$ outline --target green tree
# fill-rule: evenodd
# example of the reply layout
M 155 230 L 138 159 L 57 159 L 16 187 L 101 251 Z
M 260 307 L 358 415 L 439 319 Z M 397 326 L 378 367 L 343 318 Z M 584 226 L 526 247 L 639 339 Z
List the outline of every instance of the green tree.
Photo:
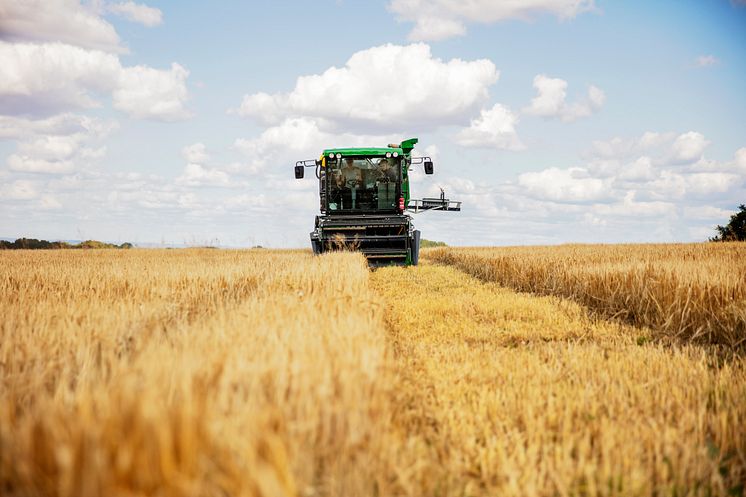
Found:
M 718 225 L 714 228 L 718 233 L 718 235 L 710 239 L 710 241 L 746 241 L 746 205 L 742 204 L 739 207 L 739 211 L 731 216 L 729 223 L 725 226 Z

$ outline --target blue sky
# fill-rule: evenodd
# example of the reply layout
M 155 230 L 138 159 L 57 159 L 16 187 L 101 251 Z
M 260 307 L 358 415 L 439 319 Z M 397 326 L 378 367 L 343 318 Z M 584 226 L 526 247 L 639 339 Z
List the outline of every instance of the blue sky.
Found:
M 305 246 L 318 207 L 313 181 L 292 179 L 294 160 L 312 158 L 330 146 L 381 145 L 413 136 L 420 137 L 419 153 L 436 157 L 436 176 L 414 175 L 415 196 L 433 194 L 442 186 L 451 198 L 465 201 L 462 213 L 427 213 L 415 216 L 424 237 L 459 245 L 549 244 L 571 242 L 696 241 L 708 238 L 746 196 L 746 4 L 726 1 L 594 2 L 589 0 L 473 1 L 468 8 L 454 0 L 321 1 L 317 2 L 101 2 L 9 0 L 0 17 L 0 237 L 85 238 L 142 243 Z

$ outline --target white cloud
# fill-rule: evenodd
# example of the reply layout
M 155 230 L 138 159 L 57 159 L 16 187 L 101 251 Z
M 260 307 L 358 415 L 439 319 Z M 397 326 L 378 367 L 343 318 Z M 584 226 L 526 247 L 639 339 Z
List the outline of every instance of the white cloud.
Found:
M 15 171 L 31 173 L 54 174 L 63 174 L 73 172 L 75 168 L 74 162 L 70 160 L 52 160 L 25 155 L 13 154 L 8 157 L 7 163 L 11 171 Z
M 518 136 L 515 129 L 515 125 L 518 121 L 517 116 L 506 107 L 500 104 L 496 104 L 490 109 L 482 110 L 479 117 L 472 120 L 469 127 L 460 131 L 455 140 L 463 146 L 480 147 L 489 147 L 510 150 L 521 150 L 525 148 Z
M 606 141 L 593 141 L 590 155 L 595 158 L 612 159 L 624 159 L 638 156 L 641 154 L 647 154 L 651 151 L 664 146 L 670 146 L 676 135 L 672 133 L 646 132 L 638 138 L 628 139 L 616 137 Z
M 185 82 L 189 72 L 175 62 L 169 70 L 159 70 L 144 66 L 123 67 L 115 55 L 96 50 L 88 50 L 60 43 L 33 44 L 0 42 L 0 59 L 3 63 L 0 67 L 0 112 L 7 114 L 40 114 L 75 108 L 88 108 L 100 105 L 97 96 L 111 93 L 114 106 L 134 117 L 168 121 L 187 118 L 189 114 L 184 105 L 188 95 Z
M 239 186 L 239 184 L 232 181 L 226 169 L 231 167 L 225 168 L 210 167 L 204 164 L 211 159 L 210 158 L 203 143 L 199 142 L 182 148 L 182 155 L 187 162 L 184 171 L 175 181 L 177 185 L 195 187 L 213 186 L 214 187 L 224 187 Z M 247 185 L 241 184 L 242 187 Z
M 13 183 L 0 185 L 0 198 L 15 200 L 28 200 L 36 198 L 38 194 L 37 190 L 33 182 L 25 180 L 16 180 L 12 182 Z
M 176 183 L 181 185 L 192 186 L 230 186 L 230 179 L 228 174 L 215 168 L 211 168 L 198 164 L 189 163 L 186 166 L 182 175 L 176 179 Z
M 539 94 L 532 99 L 530 106 L 524 109 L 524 113 L 549 118 L 556 118 L 566 121 L 573 121 L 583 117 L 587 117 L 600 110 L 605 100 L 605 93 L 600 89 L 591 85 L 588 90 L 588 95 L 584 100 L 572 103 L 566 103 L 567 90 L 567 81 L 557 78 L 551 78 L 541 74 L 534 77 L 533 84 Z
M 81 138 L 77 135 L 57 136 L 52 135 L 40 137 L 30 141 L 19 143 L 18 151 L 24 154 L 33 154 L 40 158 L 51 158 L 63 160 L 71 157 L 80 147 Z
M 703 134 L 694 131 L 677 134 L 669 132 L 662 133 L 656 132 L 646 132 L 638 138 L 626 139 L 619 137 L 606 141 L 594 141 L 590 150 L 583 155 L 590 160 L 591 168 L 597 173 L 604 171 L 610 173 L 619 168 L 628 167 L 629 163 L 644 157 L 655 168 L 676 167 L 692 167 L 692 173 L 696 170 L 733 172 L 738 170 L 738 157 L 735 158 L 733 163 L 720 163 L 706 159 L 704 153 L 711 142 L 705 138 Z
M 698 67 L 706 67 L 715 65 L 719 63 L 719 59 L 712 55 L 699 55 L 695 60 L 695 65 Z
M 660 218 L 664 216 L 675 216 L 676 212 L 676 205 L 670 202 L 660 201 L 636 201 L 636 192 L 632 190 L 625 193 L 623 199 L 619 202 L 604 204 L 594 204 L 591 209 L 596 216 L 602 216 L 606 219 L 624 217 L 636 219 L 645 218 Z
M 601 179 L 590 177 L 587 170 L 582 168 L 572 168 L 566 169 L 550 168 L 537 172 L 530 172 L 519 175 L 517 184 L 525 190 L 527 194 L 536 198 L 556 202 L 570 202 L 574 203 L 603 200 L 609 195 L 609 182 Z
M 388 7 L 402 21 L 416 23 L 409 35 L 409 39 L 416 41 L 431 41 L 466 34 L 466 23 L 480 23 L 487 24 L 509 19 L 530 20 L 546 14 L 553 15 L 562 20 L 569 19 L 594 8 L 594 0 L 532 0 L 510 1 L 474 0 L 466 2 L 455 0 L 392 0 Z
M 152 27 L 161 24 L 162 20 L 162 13 L 159 9 L 150 7 L 144 4 L 138 4 L 132 1 L 128 1 L 111 4 L 107 6 L 108 10 L 116 14 L 120 15 L 129 20 L 140 23 L 148 27 Z
M 441 124 L 465 123 L 488 96 L 488 88 L 498 80 L 499 72 L 491 61 L 483 59 L 468 62 L 457 58 L 446 61 L 432 57 L 429 45 L 417 44 L 402 46 L 389 44 L 355 52 L 342 68 L 332 67 L 321 74 L 299 77 L 292 92 L 274 94 L 260 93 L 245 95 L 238 111 L 240 115 L 254 118 L 266 124 L 275 125 L 290 117 L 311 117 L 324 120 L 327 125 L 340 124 L 398 131 L 406 127 L 421 129 L 434 127 Z
M 187 146 L 182 149 L 182 155 L 187 162 L 191 163 L 202 164 L 206 163 L 209 159 L 209 155 L 206 153 L 206 149 L 204 144 L 198 142 L 191 145 Z
M 735 154 L 734 163 L 735 168 L 744 174 L 746 174 L 746 146 L 737 150 Z
M 188 96 L 186 82 L 189 72 L 177 63 L 172 63 L 170 71 L 159 70 L 144 66 L 138 66 L 122 69 L 117 87 L 112 94 L 114 107 L 127 113 L 132 117 L 165 121 L 176 121 L 188 118 L 192 115 L 184 106 Z
M 378 143 L 382 146 L 397 140 L 390 137 L 370 135 L 357 135 L 346 133 L 332 133 L 323 131 L 316 120 L 309 118 L 288 118 L 277 126 L 269 127 L 256 138 L 250 139 L 236 139 L 234 147 L 244 153 L 247 158 L 248 162 L 244 167 L 245 172 L 258 172 L 267 170 L 268 166 L 272 166 L 271 171 L 289 175 L 293 164 L 298 160 L 313 159 L 317 158 L 323 149 L 329 147 L 343 147 L 366 146 Z
M 690 206 L 684 207 L 684 215 L 690 218 L 714 221 L 723 221 L 728 219 L 732 215 L 732 211 L 708 205 L 696 205 L 694 206 Z
M 6 159 L 9 170 L 30 173 L 61 174 L 69 173 L 93 163 L 105 155 L 106 147 L 94 145 L 117 127 L 117 122 L 70 114 L 64 114 L 37 121 L 4 116 L 0 120 L 0 135 L 17 139 L 17 150 Z
M 42 119 L 30 119 L 21 117 L 0 115 L 0 139 L 19 139 L 43 135 L 68 135 L 76 133 L 86 133 L 96 136 L 104 136 L 117 127 L 117 122 L 99 119 L 71 113 L 65 113 Z
M 618 179 L 630 182 L 640 182 L 653 180 L 656 174 L 651 159 L 645 155 L 630 163 L 625 165 L 617 175 Z
M 60 43 L 37 44 L 19 43 L 13 44 L 0 42 L 0 59 L 3 63 L 0 67 L 0 109 L 6 113 L 18 110 L 28 113 L 39 107 L 76 108 L 94 107 L 97 103 L 93 95 L 103 93 L 116 86 L 122 69 L 118 59 L 115 55 L 96 50 L 88 50 Z
M 466 28 L 463 22 L 457 20 L 434 17 L 424 17 L 417 20 L 415 26 L 409 34 L 408 38 L 413 41 L 438 41 L 458 36 L 462 36 L 466 34 Z
M 704 150 L 710 143 L 701 133 L 692 131 L 679 135 L 674 142 L 672 146 L 672 151 L 674 159 L 679 162 L 686 163 L 690 163 L 698 160 L 702 157 Z
M 5 0 L 0 8 L 0 39 L 12 41 L 59 42 L 87 48 L 115 52 L 126 52 L 125 48 L 121 46 L 119 38 L 113 26 L 101 18 L 95 7 L 98 2 L 94 2 L 89 6 L 83 6 L 79 0 Z
M 736 151 L 734 159 L 726 162 L 706 161 L 701 154 L 707 142 L 697 131 L 678 134 L 648 132 L 639 137 L 630 139 L 618 137 L 608 141 L 594 143 L 594 149 L 582 166 L 556 167 L 520 174 L 515 180 L 495 185 L 478 185 L 477 181 L 449 181 L 449 197 L 464 201 L 464 211 L 469 223 L 492 227 L 505 235 L 513 229 L 513 242 L 520 234 L 520 243 L 528 243 L 522 234 L 528 232 L 538 244 L 574 241 L 684 241 L 705 239 L 712 234 L 712 222 L 727 220 L 728 210 L 742 201 L 746 185 L 746 176 L 739 168 L 740 161 L 746 160 L 746 148 Z M 505 242 L 498 236 L 488 236 L 482 243 Z M 520 218 L 526 229 L 510 224 L 513 218 Z

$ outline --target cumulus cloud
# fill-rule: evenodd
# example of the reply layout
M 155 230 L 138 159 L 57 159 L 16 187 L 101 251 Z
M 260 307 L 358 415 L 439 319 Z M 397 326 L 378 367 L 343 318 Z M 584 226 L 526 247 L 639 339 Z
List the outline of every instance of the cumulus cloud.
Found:
M 515 126 L 518 120 L 517 116 L 506 107 L 500 104 L 496 104 L 490 109 L 482 110 L 479 117 L 472 120 L 469 127 L 460 131 L 456 137 L 456 142 L 464 146 L 479 147 L 488 147 L 509 150 L 521 150 L 525 148 L 516 133 Z
M 174 180 L 177 185 L 193 187 L 223 187 L 246 186 L 233 181 L 226 170 L 231 168 L 225 168 L 212 167 L 205 164 L 211 159 L 203 143 L 198 142 L 182 148 L 182 156 L 187 162 L 182 174 Z
M 695 131 L 691 131 L 679 134 L 668 132 L 646 132 L 636 138 L 626 138 L 616 137 L 606 141 L 594 141 L 590 150 L 583 155 L 591 161 L 593 170 L 599 173 L 605 171 L 610 174 L 617 174 L 616 170 L 622 167 L 627 168 L 635 161 L 643 158 L 655 167 L 670 167 L 693 166 L 699 169 L 723 168 L 722 164 L 708 164 L 704 157 L 704 152 L 711 142 L 705 138 L 703 134 Z
M 3 63 L 0 67 L 0 111 L 4 114 L 47 114 L 69 109 L 94 107 L 100 105 L 97 97 L 104 94 L 111 94 L 114 107 L 138 118 L 171 121 L 187 118 L 190 114 L 184 107 L 188 94 L 185 82 L 189 72 L 175 62 L 169 70 L 160 70 L 144 66 L 123 67 L 117 56 L 97 50 L 89 50 L 60 43 L 33 44 L 0 42 L 0 59 Z
M 478 23 L 489 24 L 508 19 L 530 20 L 543 15 L 553 15 L 562 20 L 569 19 L 594 8 L 594 0 L 537 0 L 498 2 L 487 0 L 476 0 L 465 2 L 454 0 L 392 0 L 388 7 L 400 21 L 416 23 L 409 36 L 412 41 L 433 41 L 466 34 L 466 23 Z
M 582 168 L 577 168 L 560 169 L 555 167 L 536 172 L 522 173 L 518 178 L 518 185 L 525 189 L 525 193 L 536 198 L 556 202 L 569 202 L 574 203 L 604 200 L 608 195 L 609 182 L 601 179 L 590 177 L 587 170 Z
M 202 143 L 198 142 L 185 147 L 182 150 L 182 155 L 185 160 L 190 163 L 204 164 L 209 160 L 209 156 L 206 152 L 206 146 Z
M 550 167 L 520 174 L 511 180 L 490 184 L 471 178 L 449 178 L 437 181 L 450 198 L 464 201 L 462 220 L 451 226 L 459 243 L 526 243 L 650 241 L 679 241 L 702 240 L 711 235 L 713 223 L 727 220 L 727 214 L 741 202 L 746 188 L 746 174 L 738 168 L 746 158 L 746 148 L 736 151 L 732 160 L 721 162 L 703 159 L 702 152 L 705 141 L 697 132 L 675 133 L 648 132 L 638 137 L 628 138 L 617 137 L 604 142 L 596 142 L 581 165 Z M 481 226 L 479 236 L 468 231 L 467 226 Z M 432 185 L 428 194 L 438 193 Z M 493 230 L 498 234 L 481 234 Z
M 228 174 L 215 168 L 210 168 L 199 164 L 189 163 L 186 166 L 182 175 L 176 179 L 176 183 L 189 186 L 230 186 L 230 179 Z
M 25 155 L 13 154 L 7 158 L 7 164 L 10 170 L 31 173 L 57 174 L 61 174 L 73 172 L 75 168 L 75 164 L 70 160 L 52 160 Z
M 342 124 L 370 129 L 388 129 L 404 127 L 429 128 L 442 124 L 464 123 L 488 97 L 488 88 L 498 80 L 499 72 L 491 61 L 484 59 L 469 61 L 454 59 L 447 61 L 432 57 L 429 45 L 417 44 L 402 46 L 388 44 L 355 52 L 342 68 L 332 67 L 321 74 L 299 77 L 293 90 L 288 93 L 245 95 L 237 112 L 243 116 L 254 118 L 267 125 L 277 125 L 286 118 L 307 117 L 325 120 L 326 125 Z
M 137 22 L 148 27 L 152 27 L 161 24 L 162 20 L 162 12 L 158 9 L 142 4 L 138 4 L 132 1 L 114 3 L 107 6 L 108 10 L 125 18 L 131 21 Z
M 6 0 L 0 8 L 0 39 L 12 41 L 60 42 L 87 48 L 121 53 L 125 51 L 113 26 L 102 18 L 95 4 L 84 6 L 79 0 Z
M 36 187 L 33 182 L 26 180 L 16 180 L 8 184 L 0 185 L 0 198 L 15 200 L 29 200 L 38 197 L 38 192 Z
M 599 140 L 592 143 L 592 149 L 587 155 L 594 158 L 611 159 L 625 159 L 649 153 L 662 147 L 669 146 L 676 137 L 675 133 L 666 132 L 668 133 L 652 132 L 649 131 L 644 133 L 638 138 L 629 138 L 615 137 L 609 140 L 603 141 Z
M 556 118 L 566 121 L 573 121 L 583 117 L 587 117 L 600 110 L 605 100 L 605 94 L 600 88 L 590 85 L 587 96 L 584 100 L 572 103 L 566 102 L 567 91 L 567 81 L 557 78 L 551 78 L 541 74 L 534 78 L 533 85 L 536 89 L 538 94 L 524 110 L 527 114 L 549 118 Z
M 608 179 L 612 188 L 618 192 L 634 190 L 638 198 L 660 201 L 705 201 L 720 202 L 744 187 L 744 177 L 738 170 L 738 150 L 734 162 L 720 163 L 716 161 L 709 161 L 704 158 L 704 150 L 710 142 L 699 132 L 690 131 L 682 134 L 646 132 L 640 138 L 625 140 L 616 137 L 608 142 L 594 142 L 594 152 L 603 154 L 601 161 L 591 153 L 588 169 L 591 175 Z M 640 155 L 637 159 L 631 160 L 635 155 Z
M 8 168 L 12 171 L 31 173 L 54 174 L 66 174 L 94 163 L 105 155 L 107 147 L 98 145 L 99 141 L 106 137 L 117 126 L 117 122 L 70 114 L 66 114 L 38 121 L 4 116 L 0 119 L 0 136 L 12 137 L 18 140 L 16 152 L 7 157 Z
M 734 168 L 744 174 L 746 174 L 746 146 L 737 150 L 735 154 L 734 161 Z
M 672 146 L 672 151 L 674 159 L 679 162 L 686 163 L 690 163 L 699 160 L 702 156 L 705 149 L 710 143 L 701 133 L 692 131 L 679 135 L 674 142 Z
M 248 173 L 267 172 L 284 172 L 298 160 L 318 158 L 322 147 L 344 147 L 367 146 L 377 143 L 384 144 L 392 142 L 395 138 L 378 135 L 361 135 L 346 133 L 335 133 L 324 131 L 316 119 L 302 117 L 296 117 L 287 119 L 278 125 L 267 128 L 258 137 L 250 139 L 237 139 L 234 143 L 234 147 L 245 155 L 246 163 L 236 168 Z
M 48 135 L 68 135 L 76 133 L 86 133 L 96 136 L 104 136 L 118 126 L 115 121 L 99 119 L 72 113 L 65 113 L 42 119 L 32 119 L 21 117 L 0 115 L 0 139 L 23 139 L 31 136 Z
M 159 70 L 144 66 L 137 66 L 123 69 L 120 73 L 117 87 L 112 94 L 114 107 L 136 118 L 166 121 L 176 121 L 191 118 L 191 113 L 184 107 L 188 96 L 186 82 L 189 72 L 177 63 L 172 63 L 170 70 Z

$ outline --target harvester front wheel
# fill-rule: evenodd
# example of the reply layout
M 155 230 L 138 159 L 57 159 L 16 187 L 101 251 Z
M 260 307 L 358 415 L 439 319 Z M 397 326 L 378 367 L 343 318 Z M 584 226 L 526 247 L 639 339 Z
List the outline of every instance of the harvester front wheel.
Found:
M 418 265 L 419 258 L 420 240 L 420 230 L 414 230 L 413 235 L 410 241 L 411 261 L 414 266 Z

